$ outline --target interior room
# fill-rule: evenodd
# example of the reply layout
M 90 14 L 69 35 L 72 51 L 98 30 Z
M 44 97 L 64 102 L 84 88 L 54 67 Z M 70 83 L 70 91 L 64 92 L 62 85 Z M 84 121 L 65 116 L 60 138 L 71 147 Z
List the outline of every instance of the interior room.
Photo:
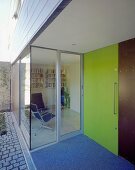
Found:
M 57 141 L 57 126 L 59 126 L 60 136 L 62 136 L 80 130 L 80 55 L 76 54 L 62 53 L 60 55 L 60 62 L 58 65 L 57 58 L 57 50 L 49 50 L 44 48 L 36 47 L 31 46 L 31 106 L 32 104 L 31 111 L 31 148 L 35 148 L 44 145 L 52 143 Z M 47 121 L 44 115 L 44 120 L 40 121 L 34 113 L 34 108 L 33 108 L 36 103 L 39 113 L 43 116 L 45 113 L 53 117 L 51 118 L 47 118 Z M 59 108 L 60 106 L 59 112 L 57 111 L 58 107 L 56 102 L 57 96 L 56 91 L 58 87 L 60 91 L 60 103 Z M 59 67 L 60 72 L 59 74 L 56 67 Z M 60 80 L 57 84 L 57 81 L 59 75 Z M 59 113 L 59 122 L 57 117 Z M 39 108 L 41 111 L 40 113 Z

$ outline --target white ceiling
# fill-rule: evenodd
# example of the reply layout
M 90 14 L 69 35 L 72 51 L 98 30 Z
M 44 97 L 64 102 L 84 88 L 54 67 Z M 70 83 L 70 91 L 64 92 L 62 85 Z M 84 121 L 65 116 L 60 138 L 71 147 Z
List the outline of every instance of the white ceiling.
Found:
M 125 40 L 130 39 L 135 37 L 135 0 L 72 0 L 69 4 L 60 14 L 36 40 L 33 44 L 35 45 L 65 50 L 84 53 L 90 51 L 103 47 L 120 42 Z M 77 45 L 71 45 L 75 43 Z

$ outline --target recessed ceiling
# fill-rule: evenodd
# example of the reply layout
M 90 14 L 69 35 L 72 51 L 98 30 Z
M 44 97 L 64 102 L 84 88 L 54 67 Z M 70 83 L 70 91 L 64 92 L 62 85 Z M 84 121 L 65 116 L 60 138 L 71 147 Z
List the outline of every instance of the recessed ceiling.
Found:
M 69 4 L 60 14 L 40 35 L 33 43 L 35 45 L 64 50 L 83 53 L 90 51 L 107 46 L 113 44 L 130 39 L 135 37 L 135 0 L 78 0 L 72 0 Z

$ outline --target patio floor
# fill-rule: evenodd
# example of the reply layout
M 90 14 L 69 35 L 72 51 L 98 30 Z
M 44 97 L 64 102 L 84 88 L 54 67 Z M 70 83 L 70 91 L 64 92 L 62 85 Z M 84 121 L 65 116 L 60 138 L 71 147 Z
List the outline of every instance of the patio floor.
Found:
M 22 137 L 18 135 L 17 130 L 18 128 L 15 121 L 14 122 L 13 116 L 11 112 L 7 112 L 9 113 L 4 113 L 7 134 L 3 135 L 0 135 L 0 170 L 11 170 L 9 169 L 16 170 L 26 170 L 31 169 L 33 170 L 33 166 L 31 164 L 27 159 L 25 155 L 27 149 L 22 145 L 20 144 L 23 142 L 21 138 Z

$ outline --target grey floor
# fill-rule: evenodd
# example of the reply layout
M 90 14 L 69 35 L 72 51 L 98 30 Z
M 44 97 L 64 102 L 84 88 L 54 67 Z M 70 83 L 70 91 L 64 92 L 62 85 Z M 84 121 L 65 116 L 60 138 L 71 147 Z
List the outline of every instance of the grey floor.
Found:
M 55 128 L 56 122 L 56 118 L 55 116 L 48 124 L 47 122 L 47 126 L 51 127 L 53 129 L 51 130 L 45 128 L 41 128 L 40 130 L 40 122 L 34 118 L 32 120 L 32 126 L 31 145 L 33 149 L 46 144 L 49 144 L 56 141 L 56 126 Z M 76 131 L 80 129 L 80 113 L 74 111 L 70 109 L 63 109 L 61 115 L 61 136 L 71 132 Z

